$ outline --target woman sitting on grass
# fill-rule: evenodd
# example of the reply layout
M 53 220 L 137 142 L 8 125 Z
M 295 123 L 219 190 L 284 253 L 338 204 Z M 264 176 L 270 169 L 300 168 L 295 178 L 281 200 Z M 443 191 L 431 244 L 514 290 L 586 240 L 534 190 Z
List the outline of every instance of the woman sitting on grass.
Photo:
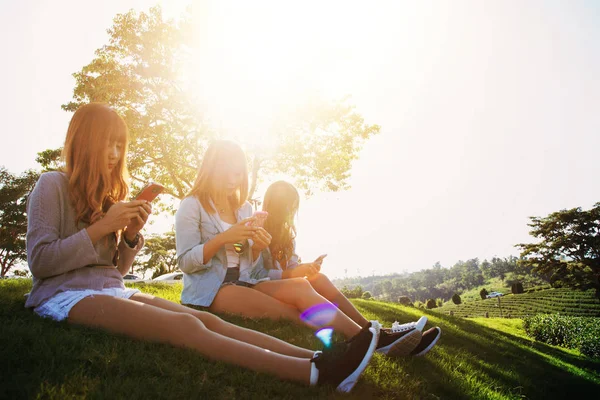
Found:
M 360 326 L 365 326 L 368 322 L 353 305 L 333 284 L 320 270 L 323 260 L 322 256 L 310 263 L 301 263 L 295 249 L 296 228 L 294 221 L 299 209 L 300 196 L 296 188 L 290 183 L 283 181 L 277 181 L 269 186 L 264 196 L 262 209 L 268 213 L 264 227 L 271 237 L 270 245 L 262 252 L 263 270 L 257 274 L 258 279 L 267 275 L 271 280 L 287 279 L 304 277 L 316 292 L 338 307 L 341 311 Z M 420 341 L 412 341 L 412 348 L 408 343 L 396 351 L 396 355 L 408 355 L 421 356 L 428 352 L 435 344 L 441 335 L 441 330 L 438 326 L 424 332 Z M 421 332 L 427 322 L 427 318 L 423 316 L 415 323 L 409 323 L 401 325 L 394 324 L 392 330 L 400 332 L 415 329 Z M 380 334 L 385 337 L 391 330 L 384 329 Z M 389 349 L 379 347 L 376 351 L 385 353 Z
M 128 193 L 126 164 L 127 130 L 125 122 L 114 110 L 103 104 L 92 103 L 80 107 L 72 117 L 67 133 L 63 154 L 66 164 L 65 172 L 50 172 L 42 174 L 28 200 L 27 260 L 33 277 L 33 287 L 25 305 L 42 317 L 103 329 L 142 340 L 167 343 L 192 349 L 209 358 L 272 374 L 280 378 L 310 384 L 332 384 L 342 391 L 350 391 L 369 362 L 377 342 L 378 328 L 368 325 L 343 350 L 317 352 L 297 347 L 267 335 L 230 324 L 209 313 L 196 310 L 125 287 L 122 278 L 130 268 L 134 258 L 145 242 L 140 233 L 151 211 L 151 205 L 142 200 L 124 201 Z
M 271 280 L 267 277 L 256 279 L 255 273 L 262 270 L 260 255 L 271 244 L 271 236 L 264 228 L 247 225 L 252 221 L 252 206 L 247 202 L 248 190 L 248 176 L 246 156 L 240 146 L 230 141 L 219 140 L 212 143 L 207 150 L 193 187 L 188 197 L 183 199 L 177 211 L 175 225 L 178 266 L 184 274 L 184 286 L 181 297 L 182 303 L 205 307 L 214 312 L 227 312 L 249 317 L 283 318 L 304 323 L 314 329 L 330 328 L 350 340 L 370 323 L 361 316 L 355 320 L 344 313 L 327 298 L 315 290 L 302 274 L 285 279 Z M 398 356 L 410 354 L 422 341 L 421 329 L 415 329 L 416 323 L 404 330 L 394 331 L 382 331 L 377 347 L 380 352 Z

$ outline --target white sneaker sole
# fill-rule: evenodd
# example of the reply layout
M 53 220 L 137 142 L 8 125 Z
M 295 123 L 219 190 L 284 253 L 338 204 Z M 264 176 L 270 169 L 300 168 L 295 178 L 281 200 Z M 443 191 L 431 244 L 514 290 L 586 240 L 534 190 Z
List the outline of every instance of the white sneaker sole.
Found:
M 415 357 L 422 356 L 429 352 L 429 351 L 437 342 L 441 336 L 441 329 L 438 327 L 436 327 L 437 332 L 437 336 L 434 339 L 425 349 L 420 352 L 416 354 L 414 354 Z
M 372 357 L 377 344 L 378 340 L 379 333 L 377 328 L 372 326 L 369 330 L 371 331 L 372 335 L 372 339 L 368 349 L 363 359 L 357 368 L 336 387 L 337 391 L 342 392 L 350 392 L 357 382 L 359 378 L 362 373 L 366 368 Z

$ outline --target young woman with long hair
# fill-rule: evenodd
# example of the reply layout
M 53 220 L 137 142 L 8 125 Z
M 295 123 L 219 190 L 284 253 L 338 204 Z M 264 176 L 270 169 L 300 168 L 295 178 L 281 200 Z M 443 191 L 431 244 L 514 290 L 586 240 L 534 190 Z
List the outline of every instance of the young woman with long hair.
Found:
M 125 201 L 128 193 L 126 160 L 127 128 L 122 118 L 106 104 L 92 103 L 80 107 L 71 118 L 64 147 L 65 171 L 42 173 L 28 200 L 27 254 L 34 283 L 25 305 L 41 316 L 102 329 L 141 340 L 160 342 L 193 349 L 209 358 L 272 374 L 280 378 L 308 384 L 332 384 L 342 391 L 350 390 L 369 361 L 377 342 L 378 326 L 368 326 L 357 335 L 356 343 L 350 343 L 339 351 L 315 352 L 292 345 L 267 335 L 230 324 L 209 313 L 193 309 L 125 287 L 122 280 L 144 242 L 140 232 L 152 210 L 150 204 L 142 200 Z
M 276 280 L 255 279 L 263 270 L 261 252 L 269 247 L 272 237 L 264 228 L 252 226 L 252 206 L 247 202 L 248 190 L 248 174 L 246 157 L 240 146 L 231 141 L 219 140 L 211 143 L 206 152 L 191 192 L 181 203 L 177 211 L 175 224 L 178 267 L 184 272 L 184 286 L 181 297 L 182 303 L 205 307 L 210 311 L 234 313 L 249 317 L 283 318 L 304 323 L 315 329 L 330 328 L 349 339 L 355 337 L 364 327 L 369 325 L 368 321 L 354 321 L 313 288 L 308 280 L 298 277 Z M 421 340 L 421 332 L 413 326 L 406 330 L 385 333 L 379 338 L 378 347 L 382 352 L 399 355 L 409 354 Z
M 301 263 L 296 251 L 295 237 L 297 233 L 295 221 L 299 209 L 300 197 L 296 188 L 290 183 L 283 181 L 277 181 L 269 186 L 264 196 L 262 210 L 268 212 L 268 217 L 265 222 L 264 227 L 271 237 L 270 245 L 263 250 L 262 256 L 264 271 L 255 275 L 259 277 L 267 276 L 272 280 L 305 277 L 315 291 L 339 308 L 341 312 L 345 314 L 360 326 L 365 326 L 369 322 L 320 270 L 324 259 L 320 258 L 313 262 Z M 403 355 L 423 355 L 430 350 L 437 341 L 441 333 L 440 327 L 436 327 L 424 332 L 420 341 L 413 341 L 414 348 L 410 349 L 408 344 L 403 347 L 404 351 Z M 427 318 L 423 316 L 416 322 L 401 325 L 396 323 L 392 326 L 391 331 L 408 331 L 414 328 L 421 331 L 427 322 Z M 385 329 L 382 332 L 383 338 L 391 330 Z M 385 352 L 385 348 L 378 348 L 378 351 Z

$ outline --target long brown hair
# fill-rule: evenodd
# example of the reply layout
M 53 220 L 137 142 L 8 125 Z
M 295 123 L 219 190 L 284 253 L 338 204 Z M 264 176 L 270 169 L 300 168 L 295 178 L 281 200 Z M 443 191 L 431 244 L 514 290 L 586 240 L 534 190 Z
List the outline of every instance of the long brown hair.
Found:
M 281 268 L 285 270 L 290 259 L 294 251 L 293 241 L 296 236 L 296 228 L 294 223 L 294 219 L 298 211 L 300 198 L 297 189 L 291 184 L 284 181 L 277 181 L 269 186 L 265 194 L 262 209 L 269 213 L 264 226 L 265 230 L 273 237 L 269 246 L 273 259 L 279 262 Z
M 108 105 L 101 103 L 90 103 L 80 107 L 74 114 L 70 122 L 62 154 L 69 182 L 68 186 L 70 199 L 75 209 L 77 222 L 83 221 L 90 224 L 98 220 L 113 203 L 125 199 L 128 193 L 128 187 L 126 181 L 128 177 L 125 157 L 128 140 L 128 131 L 124 120 L 112 109 Z M 107 153 L 109 144 L 114 141 L 121 143 L 121 157 L 110 172 L 107 165 Z
M 212 205 L 210 200 L 217 202 L 224 200 L 228 201 L 233 209 L 237 210 L 247 201 L 248 195 L 248 169 L 247 160 L 244 152 L 238 144 L 232 141 L 224 140 L 216 140 L 211 143 L 206 151 L 200 168 L 194 184 L 188 196 L 194 196 L 199 200 L 203 207 L 208 213 L 213 214 L 217 212 Z M 233 195 L 226 198 L 225 191 L 225 183 L 227 179 L 227 174 L 233 170 L 238 170 L 242 175 L 242 182 Z

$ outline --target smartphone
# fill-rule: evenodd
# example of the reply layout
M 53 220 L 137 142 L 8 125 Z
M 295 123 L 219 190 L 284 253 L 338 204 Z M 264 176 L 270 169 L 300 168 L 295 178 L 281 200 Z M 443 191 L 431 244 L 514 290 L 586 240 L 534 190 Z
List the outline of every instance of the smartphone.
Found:
M 319 256 L 314 262 L 315 263 L 321 265 L 323 261 L 323 260 L 327 255 L 328 254 L 323 254 Z
M 134 198 L 134 200 L 145 200 L 151 203 L 158 195 L 164 191 L 164 186 L 155 182 L 148 182 L 140 191 Z
M 268 212 L 264 211 L 255 211 L 252 216 L 253 218 L 254 216 L 255 220 L 249 223 L 249 226 L 259 227 L 263 227 L 266 220 L 268 216 Z

